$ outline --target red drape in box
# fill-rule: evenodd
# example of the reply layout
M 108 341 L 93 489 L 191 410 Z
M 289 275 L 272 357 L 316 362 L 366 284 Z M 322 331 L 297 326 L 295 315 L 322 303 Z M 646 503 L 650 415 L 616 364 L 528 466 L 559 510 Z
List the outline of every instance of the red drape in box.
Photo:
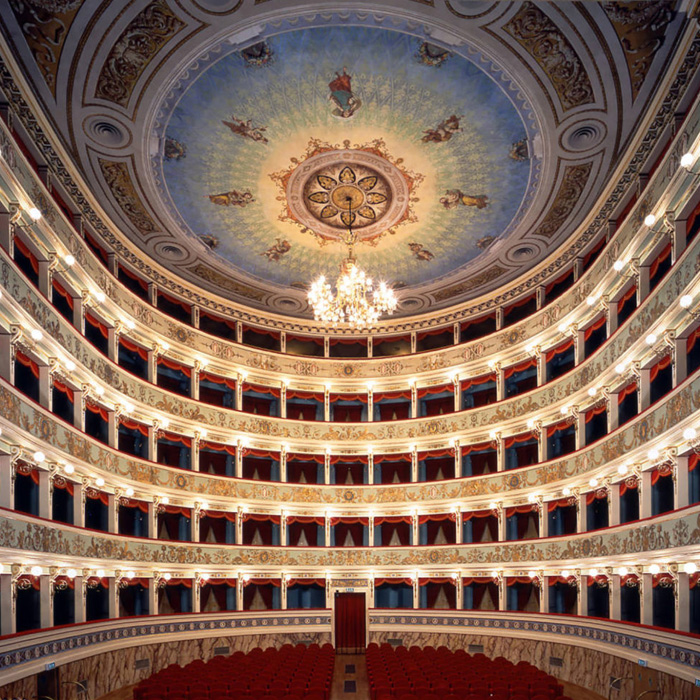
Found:
M 314 400 L 323 403 L 324 401 L 324 394 L 321 392 L 315 392 L 296 389 L 287 389 L 286 396 L 288 400 L 290 399 L 297 398 L 307 400 Z
M 390 546 L 391 541 L 395 533 L 398 538 L 401 546 L 406 546 L 410 545 L 411 533 L 411 520 L 410 516 L 400 516 L 381 519 L 375 519 L 375 526 L 381 525 L 381 538 L 382 546 Z
M 179 299 L 164 293 L 160 290 L 158 290 L 158 299 L 162 298 L 170 303 L 183 309 L 186 313 L 191 313 L 191 305 Z
M 316 483 L 318 471 L 317 465 L 324 463 L 324 455 L 301 455 L 297 454 L 293 456 L 288 455 L 287 460 L 287 480 L 295 483 L 299 483 L 303 474 L 304 478 L 307 483 Z
M 179 442 L 183 444 L 186 448 L 191 448 L 192 443 L 192 439 L 186 436 L 174 433 L 164 431 L 160 431 L 158 438 L 166 440 L 173 442 Z
M 410 388 L 405 390 L 378 392 L 374 393 L 373 398 L 374 403 L 385 400 L 390 401 L 411 400 L 411 392 Z
M 584 334 L 584 340 L 588 340 L 593 333 L 602 327 L 606 324 L 606 319 L 605 315 L 603 315 L 595 321 L 589 326 L 585 329 Z
M 461 383 L 461 391 L 463 392 L 467 391 L 471 387 L 480 385 L 489 382 L 496 382 L 496 374 L 488 374 L 483 376 L 462 380 Z
M 689 456 L 688 461 L 688 471 L 693 471 L 696 467 L 700 458 L 698 454 L 694 453 L 693 453 Z
M 138 354 L 141 359 L 148 362 L 148 350 L 142 346 L 138 345 L 127 338 L 123 336 L 119 336 L 119 341 L 123 346 L 127 350 Z
M 104 338 L 108 338 L 109 333 L 108 328 L 95 317 L 89 313 L 85 313 L 84 317 L 86 322 L 87 322 L 92 326 L 98 329 Z
M 139 284 L 144 291 L 148 291 L 148 282 L 137 275 L 127 268 L 119 264 L 119 271 L 123 272 L 126 276 L 135 281 Z
M 493 511 L 487 510 L 482 511 L 474 511 L 463 513 L 462 516 L 463 523 L 472 519 L 472 541 L 476 543 L 482 542 L 485 530 L 488 528 L 492 542 L 498 540 L 498 520 Z
M 363 527 L 368 525 L 368 518 L 358 518 L 346 517 L 344 518 L 331 518 L 331 524 L 335 529 L 335 542 L 336 546 L 344 546 L 349 534 L 354 546 L 358 547 L 363 546 L 364 537 L 363 536 Z
M 205 513 L 205 517 L 216 519 L 224 519 L 232 522 L 236 522 L 236 512 L 226 511 L 207 510 L 201 512 Z
M 515 365 L 505 368 L 504 373 L 504 378 L 507 379 L 511 377 L 514 374 L 533 368 L 537 368 L 537 360 L 533 357 Z
M 323 578 L 292 578 L 287 581 L 287 587 L 294 586 L 310 586 L 314 585 L 319 586 L 325 588 L 326 584 L 326 580 Z
M 107 589 L 109 585 L 109 582 L 107 577 L 100 578 L 96 576 L 92 576 L 87 579 L 87 583 L 100 586 L 103 588 Z
M 595 491 L 586 493 L 586 504 L 591 505 L 594 501 L 599 500 L 607 500 L 608 495 L 606 489 L 598 489 Z
M 653 262 L 650 267 L 649 275 L 652 280 L 657 273 L 660 264 L 664 262 L 671 256 L 672 250 L 672 245 L 669 241 L 669 243 L 661 252 Z
M 515 506 L 509 507 L 505 509 L 505 517 L 507 518 L 512 516 L 516 514 L 522 514 L 535 512 L 537 510 L 537 506 L 534 504 L 527 504 L 525 505 Z
M 262 335 L 267 335 L 278 340 L 280 339 L 280 333 L 276 331 L 267 328 L 261 327 L 255 327 L 244 325 L 242 327 L 243 332 L 250 331 Z
M 552 512 L 558 508 L 569 507 L 575 505 L 575 500 L 572 504 L 571 497 L 564 498 L 547 502 L 546 504 L 548 512 Z
M 245 513 L 242 515 L 242 519 L 245 523 L 246 521 L 267 522 L 273 523 L 279 525 L 281 519 L 279 515 L 270 514 L 254 513 Z
M 507 306 L 503 308 L 503 313 L 505 317 L 513 310 L 530 302 L 536 298 L 534 294 L 526 297 L 522 298 Z
M 486 315 L 475 318 L 461 323 L 460 330 L 462 331 L 466 330 L 469 326 L 482 323 L 490 319 L 496 319 L 496 313 L 492 313 Z
M 562 354 L 570 350 L 574 345 L 574 341 L 572 337 L 569 340 L 547 351 L 545 356 L 546 358 L 546 362 L 550 362 L 557 355 Z
M 618 301 L 617 306 L 618 313 L 622 312 L 624 306 L 630 299 L 636 295 L 636 286 L 634 285 L 628 289 Z
M 206 372 L 200 372 L 200 381 L 206 381 L 217 384 L 222 384 L 235 391 L 236 387 L 236 382 L 234 379 L 220 376 L 216 375 Z
M 85 489 L 85 497 L 94 500 L 98 500 L 106 506 L 110 505 L 109 504 L 109 497 L 107 493 L 103 492 L 97 490 L 92 488 L 87 488 L 89 489 Z
M 166 367 L 175 371 L 179 371 L 187 377 L 191 377 L 192 372 L 192 368 L 170 359 L 164 356 L 157 356 L 157 364 L 162 365 Z
M 206 318 L 213 322 L 223 324 L 235 332 L 237 327 L 236 322 L 224 318 L 216 315 L 213 315 L 204 310 L 200 310 L 200 318 Z
M 19 236 L 15 236 L 14 241 L 15 248 L 25 256 L 29 259 L 31 266 L 35 273 L 38 273 L 39 266 L 37 257 L 33 254 L 29 248 Z
M 65 394 L 68 400 L 72 403 L 74 403 L 74 391 L 65 384 L 61 382 L 57 379 L 53 379 L 53 385 L 54 389 L 61 393 Z
M 287 401 L 287 418 L 291 420 L 297 420 L 312 421 L 316 419 L 317 406 L 313 405 L 298 403 L 291 401 Z
M 485 594 L 488 593 L 492 604 L 492 608 L 498 610 L 498 586 L 494 583 L 492 578 L 469 578 L 465 577 L 462 582 L 464 587 L 473 586 L 473 609 L 479 609 L 483 600 Z
M 700 338 L 700 326 L 694 330 L 688 337 L 686 343 L 686 348 L 687 354 L 691 352 L 698 338 Z
M 567 279 L 572 274 L 573 270 L 569 269 L 557 278 L 545 286 L 545 295 L 549 294 L 553 288 L 559 284 Z
M 395 403 L 381 403 L 378 405 L 381 421 L 409 419 L 411 406 L 409 402 L 401 403 L 397 402 Z
M 365 404 L 369 403 L 368 402 L 368 395 L 365 393 L 341 393 L 337 394 L 330 394 L 330 402 L 332 403 L 338 401 L 359 401 Z
M 85 409 L 93 413 L 100 415 L 103 421 L 108 422 L 109 416 L 107 409 L 97 404 L 92 401 L 87 401 L 85 404 Z
M 504 439 L 504 448 L 506 449 L 511 447 L 517 443 L 521 443 L 530 441 L 538 439 L 535 434 L 531 432 L 508 437 Z
M 225 611 L 227 607 L 226 594 L 228 588 L 236 588 L 236 580 L 227 578 L 211 578 L 202 584 L 202 592 L 201 599 L 205 601 L 205 592 L 210 590 L 214 598 L 220 611 Z
M 453 333 L 453 329 L 450 325 L 450 327 L 443 327 L 426 330 L 421 331 L 416 334 L 416 339 L 419 341 L 427 337 L 438 335 L 449 332 L 449 333 Z
M 660 573 L 652 576 L 652 584 L 653 588 L 655 588 L 663 583 L 667 585 L 673 583 L 673 578 L 672 574 L 668 573 Z
M 671 477 L 673 473 L 672 469 L 668 468 L 661 468 L 657 467 L 652 470 L 651 479 L 651 484 L 654 485 L 661 479 L 664 478 Z
M 74 579 L 67 576 L 57 576 L 54 580 L 54 586 L 67 586 L 69 590 L 74 590 L 75 586 L 75 582 Z
M 40 590 L 40 581 L 39 577 L 24 574 L 18 577 L 18 581 L 30 581 L 31 587 L 35 590 Z
M 414 581 L 410 578 L 403 578 L 397 577 L 393 578 L 389 577 L 384 577 L 382 578 L 374 578 L 374 584 L 375 588 L 385 584 L 394 585 L 405 585 L 412 586 Z
M 137 509 L 145 513 L 149 512 L 148 511 L 148 503 L 143 501 L 122 497 L 120 500 L 120 507 L 125 507 L 130 508 Z
M 323 339 L 315 337 L 307 336 L 302 336 L 294 335 L 287 333 L 286 338 L 287 342 L 294 341 L 305 343 L 312 343 L 317 345 L 321 347 L 323 346 Z
M 307 543 L 311 546 L 318 546 L 318 526 L 324 527 L 325 523 L 324 518 L 320 517 L 292 516 L 288 516 L 287 520 L 289 539 L 288 543 L 292 546 L 298 546 L 303 533 Z
M 669 367 L 672 363 L 672 358 L 670 354 L 665 356 L 651 368 L 650 373 L 650 381 L 653 382 L 657 377 L 659 372 L 664 370 Z
M 28 367 L 35 378 L 39 379 L 39 369 L 38 364 L 29 357 L 17 349 L 15 356 L 16 361 L 23 366 Z
M 211 442 L 207 441 L 200 441 L 200 450 L 210 450 L 220 452 L 226 452 L 234 457 L 236 453 L 236 447 L 232 445 L 228 445 L 224 444 Z
M 428 608 L 434 608 L 435 603 L 441 592 L 444 591 L 450 608 L 455 608 L 455 603 L 456 589 L 455 580 L 451 578 L 439 577 L 433 577 L 431 578 L 423 578 L 419 579 L 419 586 L 429 586 L 427 591 L 426 602 Z
M 590 409 L 585 412 L 585 423 L 591 422 L 595 416 L 606 412 L 606 403 L 601 403 L 601 404 Z
M 547 426 L 546 430 L 547 432 L 547 437 L 553 436 L 556 432 L 565 430 L 574 426 L 569 420 L 564 420 L 552 425 Z
M 437 386 L 425 387 L 417 389 L 417 398 L 421 399 L 429 395 L 438 394 L 448 392 L 453 393 L 453 389 L 454 385 L 452 383 L 450 384 Z
M 333 420 L 336 422 L 360 422 L 362 419 L 362 415 L 363 407 L 355 405 L 341 405 L 333 405 Z
M 273 587 L 281 587 L 281 582 L 277 579 L 251 579 L 243 585 L 245 585 L 243 594 L 244 602 L 244 609 L 249 609 L 255 596 L 256 590 L 259 591 L 261 598 L 266 609 L 272 609 L 273 601 Z
M 426 476 L 426 481 L 434 481 L 440 479 L 447 479 L 455 477 L 454 476 L 455 463 L 453 455 L 448 457 L 427 459 L 425 462 Z
M 618 394 L 618 404 L 621 404 L 627 396 L 637 391 L 637 386 L 636 382 L 632 382 L 622 389 Z
M 74 299 L 70 293 L 62 286 L 58 280 L 54 278 L 52 281 L 53 291 L 65 299 L 71 310 L 73 310 L 74 306 Z
M 628 489 L 638 489 L 638 481 L 634 478 L 629 478 L 620 483 L 620 496 L 624 495 Z
M 358 344 L 367 347 L 367 338 L 365 337 L 354 338 L 338 337 L 332 337 L 330 340 L 330 346 Z
M 281 389 L 269 386 L 254 385 L 247 383 L 243 383 L 242 388 L 243 392 L 249 391 L 254 392 L 261 394 L 270 394 L 276 398 L 280 398 Z
M 137 430 L 143 435 L 147 437 L 149 433 L 149 429 L 148 426 L 132 420 L 124 416 L 120 416 L 119 421 L 121 425 L 130 430 Z
M 382 483 L 395 483 L 395 478 L 400 483 L 406 483 L 410 481 L 412 464 L 410 459 L 403 455 L 376 455 L 374 458 L 374 465 L 381 464 L 381 479 Z
M 53 485 L 54 489 L 66 490 L 70 496 L 74 496 L 74 483 L 71 481 L 60 476 L 56 476 L 53 480 Z
M 586 576 L 587 581 L 587 585 L 590 587 L 596 584 L 603 585 L 607 586 L 608 582 L 607 576 L 601 575 L 597 576 Z

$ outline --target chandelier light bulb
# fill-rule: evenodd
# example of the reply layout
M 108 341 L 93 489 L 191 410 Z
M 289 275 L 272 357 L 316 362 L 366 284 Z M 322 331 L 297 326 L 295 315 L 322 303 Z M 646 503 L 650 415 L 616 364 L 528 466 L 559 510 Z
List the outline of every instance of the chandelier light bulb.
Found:
M 106 573 L 104 569 L 98 569 L 96 572 L 96 576 L 100 578 L 106 577 L 105 576 Z
M 64 262 L 66 266 L 70 267 L 74 265 L 75 263 L 75 257 L 71 254 L 69 254 L 64 257 Z
M 563 495 L 566 496 L 570 496 L 571 494 L 571 488 L 569 487 L 564 487 L 562 491 Z
M 44 453 L 40 451 L 36 451 L 33 455 L 34 462 L 38 464 L 42 463 L 44 462 L 46 458 Z
M 659 565 L 657 564 L 653 564 L 649 567 L 649 571 L 652 575 L 656 575 L 660 573 L 661 569 Z
M 77 575 L 77 570 L 72 568 L 67 570 L 66 574 L 69 578 L 74 579 Z
M 645 217 L 644 222 L 644 224 L 648 227 L 649 227 L 653 226 L 656 221 L 656 216 L 653 214 L 649 214 Z
M 623 577 L 628 575 L 628 569 L 629 568 L 622 566 L 618 568 L 618 574 Z
M 690 307 L 692 303 L 693 299 L 691 295 L 686 294 L 681 296 L 679 302 L 681 307 L 686 309 Z
M 70 372 L 72 372 L 76 369 L 76 365 L 74 361 L 73 361 L 69 359 L 65 361 L 65 369 Z
M 134 489 L 130 487 L 128 488 L 127 488 L 125 492 L 127 497 L 132 497 L 134 494 Z
M 690 168 L 694 161 L 694 157 L 692 153 L 688 152 L 681 157 L 680 162 L 681 167 L 686 168 Z
M 37 577 L 41 575 L 42 573 L 42 567 L 40 566 L 33 566 L 30 571 L 31 575 Z
M 70 464 L 66 464 L 63 469 L 65 473 L 69 475 L 73 474 L 75 470 L 74 466 Z
M 43 338 L 43 333 L 41 330 L 37 329 L 32 329 L 30 333 L 30 336 L 34 341 L 38 342 L 42 340 Z
M 34 222 L 39 221 L 42 217 L 42 212 L 36 207 L 32 207 L 28 209 L 28 213 L 30 217 Z
M 590 387 L 587 392 L 590 397 L 594 397 L 597 393 L 597 389 L 594 387 Z
M 613 265 L 613 269 L 618 272 L 622 271 L 624 267 L 624 262 L 621 260 L 616 260 Z
M 657 336 L 653 333 L 649 333 L 646 337 L 645 341 L 647 345 L 651 345 L 655 344 L 657 340 Z
M 691 562 L 688 562 L 684 564 L 683 569 L 684 573 L 692 575 L 697 571 L 697 567 L 695 563 Z
M 686 428 L 683 432 L 683 436 L 684 440 L 688 441 L 693 440 L 695 439 L 697 435 L 697 431 L 693 428 Z

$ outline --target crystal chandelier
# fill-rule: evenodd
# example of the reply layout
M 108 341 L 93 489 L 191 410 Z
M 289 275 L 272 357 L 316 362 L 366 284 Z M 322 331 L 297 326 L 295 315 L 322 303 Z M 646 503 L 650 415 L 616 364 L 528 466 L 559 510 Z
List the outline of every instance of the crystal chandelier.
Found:
M 392 289 L 382 282 L 375 289 L 373 280 L 357 267 L 354 254 L 354 247 L 357 241 L 357 235 L 352 229 L 352 198 L 347 196 L 348 210 L 348 231 L 342 236 L 342 240 L 348 248 L 348 256 L 340 265 L 340 275 L 336 282 L 336 295 L 322 274 L 312 285 L 308 295 L 308 300 L 314 311 L 315 320 L 336 326 L 341 323 L 347 323 L 353 327 L 364 328 L 374 324 L 384 312 L 391 314 L 397 308 L 397 299 Z

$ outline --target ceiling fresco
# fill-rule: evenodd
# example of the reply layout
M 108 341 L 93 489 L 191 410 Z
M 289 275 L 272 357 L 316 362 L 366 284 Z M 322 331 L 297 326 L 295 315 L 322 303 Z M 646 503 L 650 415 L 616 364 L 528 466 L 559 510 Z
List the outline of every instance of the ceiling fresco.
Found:
M 206 306 L 212 293 L 220 307 L 268 323 L 311 323 L 306 288 L 320 273 L 332 278 L 345 253 L 341 240 L 350 222 L 360 241 L 355 250 L 361 268 L 398 288 L 400 304 L 393 319 L 431 314 L 434 322 L 466 307 L 487 308 L 496 292 L 499 305 L 555 277 L 588 247 L 597 233 L 588 220 L 636 137 L 687 24 L 691 0 L 556 2 L 466 0 L 382 0 L 369 4 L 324 0 L 304 5 L 286 0 L 29 0 L 7 0 L 0 27 L 10 60 L 4 70 L 31 85 L 42 120 L 62 146 L 70 169 L 90 192 L 90 205 L 104 217 L 105 244 L 125 265 L 164 288 Z
M 516 90 L 506 90 L 488 75 L 489 64 L 478 56 L 468 60 L 396 31 L 362 27 L 327 27 L 294 31 L 269 38 L 264 44 L 266 60 L 250 60 L 246 51 L 236 51 L 212 61 L 201 60 L 165 99 L 155 133 L 163 148 L 153 159 L 154 176 L 171 214 L 187 234 L 199 239 L 237 270 L 282 285 L 301 285 L 320 274 L 336 268 L 346 253 L 337 236 L 350 222 L 361 237 L 357 252 L 360 264 L 371 275 L 406 287 L 448 274 L 472 260 L 509 231 L 535 184 L 537 169 L 532 167 L 525 122 L 519 113 Z

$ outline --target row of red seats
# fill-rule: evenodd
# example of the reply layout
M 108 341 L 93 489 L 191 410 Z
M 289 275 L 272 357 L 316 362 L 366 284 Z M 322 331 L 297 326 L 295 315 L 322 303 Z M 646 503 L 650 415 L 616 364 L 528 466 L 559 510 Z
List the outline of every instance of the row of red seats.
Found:
M 141 682 L 134 688 L 134 700 L 328 700 L 336 652 L 330 644 L 296 645 L 286 644 L 280 648 L 254 649 L 247 654 L 239 651 L 228 657 L 218 656 L 207 662 L 196 660 L 183 667 L 173 664 Z
M 451 651 L 446 647 L 393 647 L 388 644 L 377 645 L 373 643 L 367 647 L 367 666 L 372 700 L 571 700 L 564 696 L 562 687 L 555 678 L 524 661 L 514 664 L 503 657 L 491 660 L 483 654 L 468 655 L 464 650 Z

